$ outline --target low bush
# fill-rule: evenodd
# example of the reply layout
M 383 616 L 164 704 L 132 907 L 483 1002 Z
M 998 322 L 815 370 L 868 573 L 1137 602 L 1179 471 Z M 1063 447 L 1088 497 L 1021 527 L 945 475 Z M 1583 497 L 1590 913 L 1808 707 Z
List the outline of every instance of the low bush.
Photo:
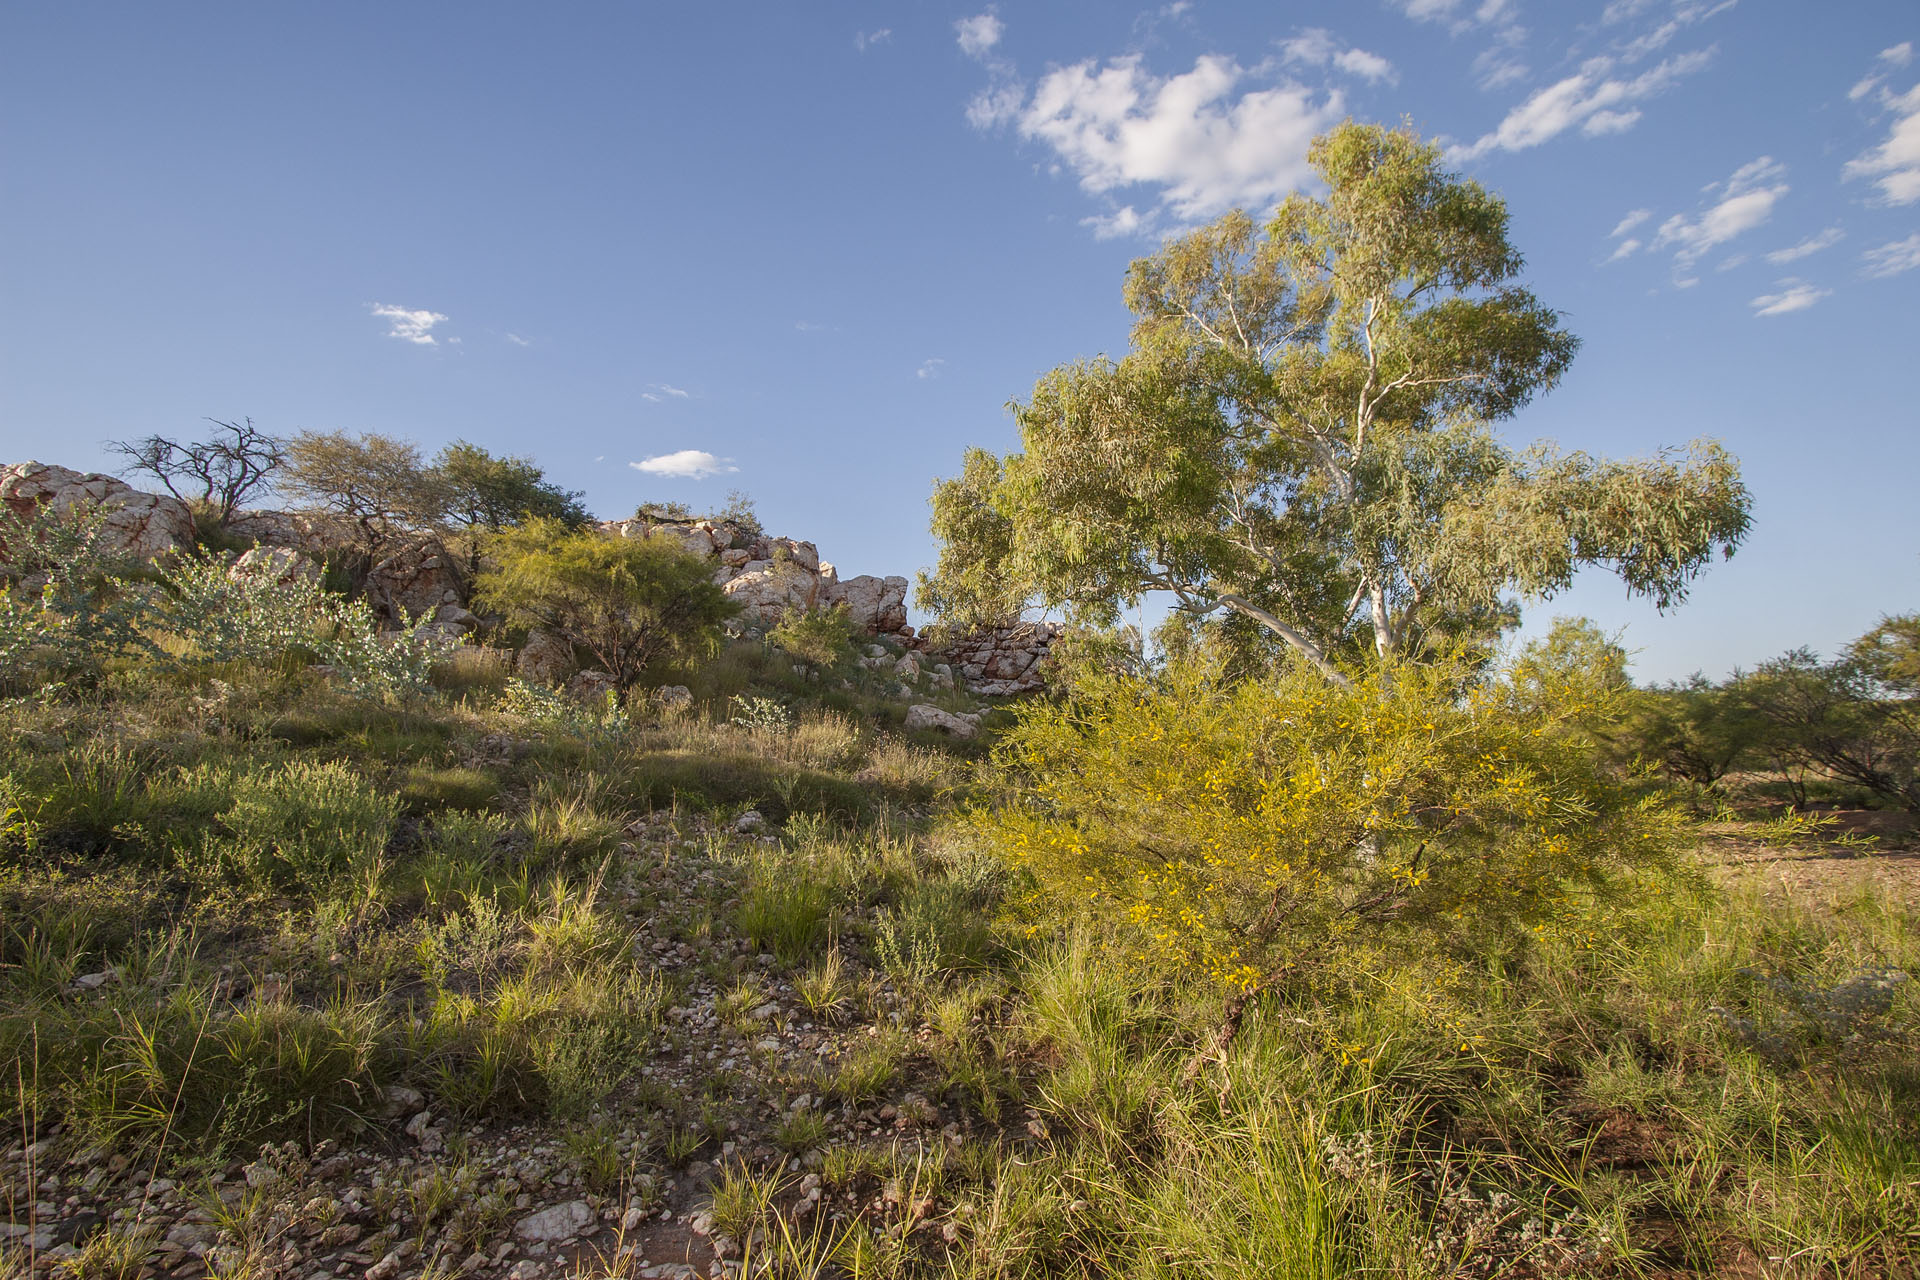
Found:
M 1499 937 L 1548 927 L 1582 895 L 1606 892 L 1614 869 L 1660 863 L 1673 857 L 1686 825 L 1664 798 L 1636 790 L 1602 769 L 1578 727 L 1593 709 L 1566 699 L 1511 699 L 1497 685 L 1467 684 L 1445 668 L 1404 668 L 1339 686 L 1308 670 L 1228 684 L 1200 665 L 1174 667 L 1163 680 L 1091 675 L 1064 701 L 1028 704 L 995 757 L 1020 787 L 973 811 L 970 830 L 1031 876 L 1037 889 L 1027 905 L 1036 918 L 1081 917 L 1118 932 L 1134 959 L 1247 989 L 1298 962 L 1322 962 L 1396 938 L 1485 946 Z

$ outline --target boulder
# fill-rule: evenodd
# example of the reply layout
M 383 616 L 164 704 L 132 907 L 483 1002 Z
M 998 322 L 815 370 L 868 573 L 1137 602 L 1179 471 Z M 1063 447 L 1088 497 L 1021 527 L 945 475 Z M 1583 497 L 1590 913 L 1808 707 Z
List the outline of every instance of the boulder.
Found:
M 300 582 L 317 583 L 322 577 L 321 566 L 304 553 L 285 546 L 257 546 L 240 555 L 228 569 L 228 577 L 234 581 L 249 580 L 264 580 L 280 586 L 288 586 Z
M 261 546 L 287 547 L 318 557 L 333 547 L 346 545 L 352 541 L 352 532 L 339 517 L 320 512 L 297 512 L 266 510 L 243 510 L 232 513 L 227 523 L 225 532 L 234 537 L 252 541 Z
M 673 711 L 689 709 L 693 701 L 692 691 L 686 686 L 675 685 L 662 687 L 654 691 L 654 700 L 662 711 Z
M 906 624 L 905 600 L 909 581 L 903 576 L 876 577 L 871 575 L 860 575 L 831 584 L 826 593 L 826 605 L 846 604 L 853 625 L 870 634 L 894 632 Z
M 604 705 L 608 694 L 617 692 L 618 687 L 613 675 L 605 671 L 589 669 L 578 672 L 567 682 L 566 691 L 568 695 L 578 701 L 595 706 Z
M 390 551 L 369 570 L 364 588 L 370 599 L 397 617 L 402 610 L 409 616 L 430 615 L 444 604 L 458 604 L 463 600 L 465 585 L 452 556 L 437 539 L 428 538 L 408 543 Z
M 966 713 L 950 713 L 929 704 L 916 704 L 908 709 L 903 726 L 909 731 L 930 730 L 943 732 L 955 738 L 970 739 L 977 735 L 979 727 L 979 715 Z
M 570 644 L 558 635 L 541 629 L 536 629 L 529 633 L 526 644 L 520 649 L 515 662 L 516 674 L 522 679 L 535 684 L 550 686 L 561 683 L 577 669 L 577 664 Z
M 795 560 L 752 560 L 723 584 L 723 591 L 742 606 L 742 619 L 751 625 L 772 626 L 790 609 L 804 611 L 824 606 L 818 576 Z
M 101 531 L 103 548 L 108 552 L 150 561 L 194 546 L 195 526 L 191 510 L 176 497 L 143 492 L 116 478 L 97 473 L 78 473 L 66 468 L 30 461 L 0 469 L 0 500 L 17 516 L 28 520 L 44 509 L 59 514 L 96 507 L 105 512 Z

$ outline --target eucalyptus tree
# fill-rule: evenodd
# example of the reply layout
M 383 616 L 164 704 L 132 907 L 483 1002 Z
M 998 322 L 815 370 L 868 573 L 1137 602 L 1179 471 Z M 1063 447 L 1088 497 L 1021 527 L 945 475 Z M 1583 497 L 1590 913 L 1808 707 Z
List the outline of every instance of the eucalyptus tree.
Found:
M 940 560 L 920 581 L 920 603 L 950 625 L 978 626 L 1038 603 L 1102 624 L 1149 592 L 1167 592 L 1193 617 L 1229 611 L 1253 622 L 1337 682 L 1342 661 L 1369 650 L 1383 660 L 1424 651 L 1440 634 L 1495 630 L 1512 619 L 1508 593 L 1544 598 L 1566 587 L 1581 566 L 1604 565 L 1663 609 L 1678 603 L 1715 553 L 1731 555 L 1748 528 L 1749 498 L 1733 456 L 1707 439 L 1646 460 L 1608 461 L 1543 445 L 1516 452 L 1493 429 L 1562 378 L 1579 342 L 1523 284 L 1503 200 L 1444 168 L 1438 149 L 1405 130 L 1347 124 L 1316 140 L 1309 154 L 1326 194 L 1290 196 L 1263 227 L 1237 210 L 1132 264 L 1124 297 L 1136 318 L 1125 357 L 1076 361 L 1042 376 L 1028 401 L 1012 403 L 1023 448 L 1004 457 L 970 449 L 959 476 L 937 484 L 932 503 Z

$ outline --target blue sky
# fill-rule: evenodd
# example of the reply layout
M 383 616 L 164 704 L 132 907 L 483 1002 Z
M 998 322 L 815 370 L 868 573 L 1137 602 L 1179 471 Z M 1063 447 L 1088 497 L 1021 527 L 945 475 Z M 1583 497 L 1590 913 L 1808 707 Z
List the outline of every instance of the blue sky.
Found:
M 100 441 L 249 415 L 268 429 L 382 430 L 434 447 L 458 437 L 534 458 L 609 517 L 651 498 L 717 505 L 731 487 L 751 493 L 771 528 L 813 539 L 847 573 L 908 573 L 931 560 L 925 497 L 967 445 L 1013 446 L 1005 404 L 1056 363 L 1125 347 L 1122 273 L 1165 234 L 1237 204 L 1261 209 L 1302 181 L 1307 140 L 1338 119 L 1409 120 L 1509 201 L 1530 282 L 1586 342 L 1566 383 L 1509 424 L 1509 436 L 1624 456 L 1715 435 L 1742 457 L 1757 503 L 1752 539 L 1664 618 L 1596 575 L 1528 614 L 1585 613 L 1624 633 L 1642 680 L 1727 671 L 1804 643 L 1831 651 L 1888 612 L 1920 608 L 1919 442 L 1910 371 L 1920 353 L 1920 19 L 1909 0 L 1813 7 L 1776 0 L 1358 0 L 1343 4 L 875 3 L 811 4 L 10 4 L 0 29 L 0 457 L 107 467 Z

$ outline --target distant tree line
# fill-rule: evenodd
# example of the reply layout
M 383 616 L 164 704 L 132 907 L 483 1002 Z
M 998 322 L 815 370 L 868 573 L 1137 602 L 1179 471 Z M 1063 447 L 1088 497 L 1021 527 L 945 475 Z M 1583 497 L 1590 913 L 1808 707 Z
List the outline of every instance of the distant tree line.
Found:
M 1597 733 L 1605 749 L 1623 763 L 1635 758 L 1651 764 L 1675 783 L 1719 795 L 1740 775 L 1764 774 L 1801 808 L 1820 799 L 1860 799 L 1920 812 L 1920 612 L 1886 617 L 1830 660 L 1804 647 L 1717 682 L 1697 673 L 1688 679 L 1634 689 L 1626 677 L 1626 653 L 1586 620 L 1559 620 L 1550 636 L 1525 650 L 1516 673 L 1523 681 L 1529 668 L 1552 669 L 1564 677 L 1574 670 L 1591 687 L 1616 694 L 1621 716 Z

